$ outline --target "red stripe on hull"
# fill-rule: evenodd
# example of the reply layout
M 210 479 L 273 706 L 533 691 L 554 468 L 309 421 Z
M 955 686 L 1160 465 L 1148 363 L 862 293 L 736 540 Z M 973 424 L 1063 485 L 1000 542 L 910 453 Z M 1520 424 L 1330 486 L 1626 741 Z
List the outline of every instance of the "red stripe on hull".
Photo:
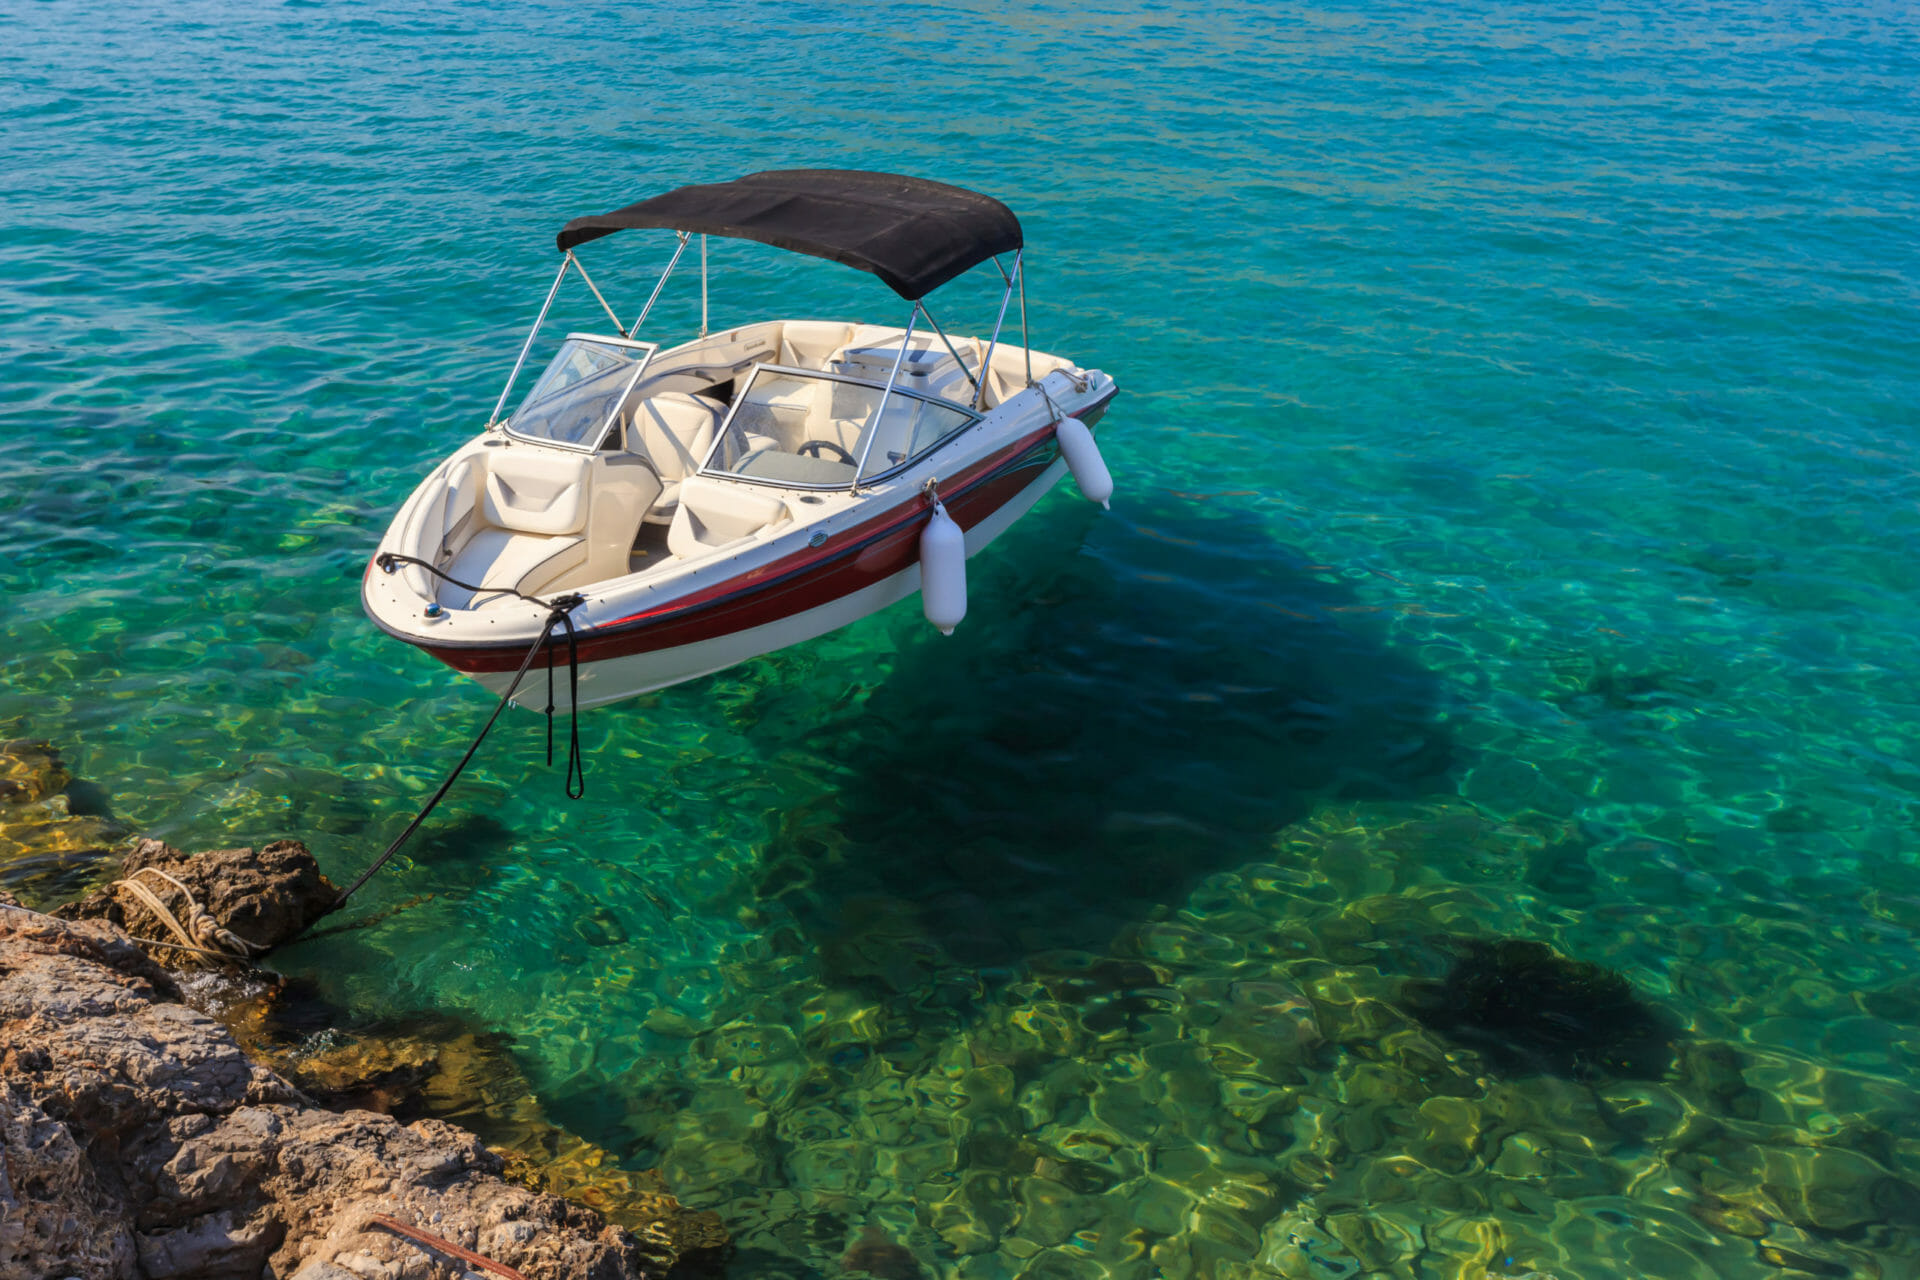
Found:
M 886 579 L 918 563 L 918 536 L 930 508 L 917 495 L 868 522 L 833 538 L 819 549 L 809 549 L 660 608 L 616 621 L 582 634 L 578 642 L 580 662 L 587 663 L 689 645 L 773 622 L 828 603 Z M 972 528 L 1026 489 L 1054 459 L 1051 425 L 972 467 L 941 488 L 948 513 L 964 528 Z M 524 641 L 497 648 L 420 647 L 457 670 L 468 673 L 510 672 L 518 668 L 525 655 Z M 1083 420 L 1096 420 L 1104 405 L 1084 415 Z

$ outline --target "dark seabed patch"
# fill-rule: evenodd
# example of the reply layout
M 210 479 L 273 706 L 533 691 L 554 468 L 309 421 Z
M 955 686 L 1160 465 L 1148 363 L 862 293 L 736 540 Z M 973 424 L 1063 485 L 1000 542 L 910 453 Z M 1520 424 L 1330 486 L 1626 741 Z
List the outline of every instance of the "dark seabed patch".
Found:
M 1446 940 L 1442 946 L 1459 957 L 1440 982 L 1412 982 L 1405 997 L 1410 1010 L 1427 1026 L 1483 1054 L 1496 1071 L 1512 1077 L 1544 1073 L 1570 1078 L 1661 1079 L 1669 1069 L 1680 1030 L 1671 1015 L 1639 999 L 1626 977 L 1598 965 L 1572 959 L 1535 940 L 1463 938 Z

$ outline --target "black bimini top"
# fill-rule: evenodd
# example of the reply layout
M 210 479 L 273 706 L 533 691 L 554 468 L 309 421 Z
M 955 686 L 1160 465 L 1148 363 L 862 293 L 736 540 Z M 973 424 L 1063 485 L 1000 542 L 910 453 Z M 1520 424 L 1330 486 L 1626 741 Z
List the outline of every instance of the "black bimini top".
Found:
M 994 255 L 1019 249 L 1024 241 L 1017 217 L 999 200 L 962 188 L 916 178 L 865 171 L 812 169 L 758 172 L 726 183 L 686 186 L 606 214 L 575 218 L 556 237 L 561 252 L 623 229 L 657 228 L 751 240 L 835 261 L 875 274 L 906 300 L 916 300 Z

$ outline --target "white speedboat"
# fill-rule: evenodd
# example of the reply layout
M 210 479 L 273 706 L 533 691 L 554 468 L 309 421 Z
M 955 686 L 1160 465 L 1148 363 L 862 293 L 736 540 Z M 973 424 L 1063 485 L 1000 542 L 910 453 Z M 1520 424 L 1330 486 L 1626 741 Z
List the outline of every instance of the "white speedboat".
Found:
M 1085 495 L 1104 503 L 1112 485 L 1089 432 L 1117 393 L 1110 376 L 1028 348 L 1019 220 L 1000 201 L 943 183 L 858 171 L 793 170 L 682 188 L 608 214 L 574 219 L 556 237 L 563 263 L 487 427 L 438 466 L 403 504 L 363 576 L 362 604 L 379 627 L 505 694 L 536 659 L 572 658 L 576 676 L 554 698 L 562 709 L 604 703 L 685 681 L 838 628 L 922 589 L 930 621 L 949 631 L 965 613 L 965 561 L 1016 521 L 1071 467 Z M 912 304 L 904 327 L 815 319 L 777 319 L 706 333 L 706 235 L 746 239 L 868 270 Z M 643 228 L 677 231 L 679 244 L 635 323 L 624 327 L 573 251 L 615 231 Z M 968 270 L 991 262 L 1006 285 L 989 339 L 946 335 L 925 305 L 925 295 Z M 510 415 L 502 415 L 556 296 L 571 273 L 601 302 L 614 331 L 568 334 Z M 669 348 L 640 337 L 647 316 L 693 237 L 701 237 L 703 326 L 699 337 Z M 1014 298 L 1020 300 L 1021 344 L 1000 341 Z M 555 696 L 520 685 L 515 702 Z

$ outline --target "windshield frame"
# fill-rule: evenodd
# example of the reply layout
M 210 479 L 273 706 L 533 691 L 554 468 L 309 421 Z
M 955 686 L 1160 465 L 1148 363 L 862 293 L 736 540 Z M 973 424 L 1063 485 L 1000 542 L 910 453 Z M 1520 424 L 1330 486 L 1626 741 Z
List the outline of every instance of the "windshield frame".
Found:
M 641 352 L 605 419 L 580 443 L 524 433 L 515 429 L 514 421 L 527 406 L 524 402 L 514 410 L 514 414 L 500 422 L 500 429 L 517 441 L 583 453 L 593 453 L 600 450 L 609 432 L 636 385 L 659 350 L 659 343 L 585 332 L 568 332 L 561 339 L 548 363 L 535 378 L 534 388 L 567 343 L 577 341 Z
M 757 361 L 739 384 L 739 390 L 715 433 L 714 441 L 696 474 L 706 477 L 778 488 L 838 492 L 868 487 L 890 479 L 919 464 L 971 430 L 985 416 L 964 405 L 942 397 L 920 394 L 895 384 L 880 406 L 884 409 L 886 398 L 904 397 L 953 411 L 967 420 L 925 450 L 881 472 L 862 477 L 857 474 L 849 482 L 826 484 L 755 477 L 717 467 L 715 461 L 744 402 L 744 391 L 763 370 L 775 375 L 821 379 L 888 391 L 886 382 L 837 372 Z

